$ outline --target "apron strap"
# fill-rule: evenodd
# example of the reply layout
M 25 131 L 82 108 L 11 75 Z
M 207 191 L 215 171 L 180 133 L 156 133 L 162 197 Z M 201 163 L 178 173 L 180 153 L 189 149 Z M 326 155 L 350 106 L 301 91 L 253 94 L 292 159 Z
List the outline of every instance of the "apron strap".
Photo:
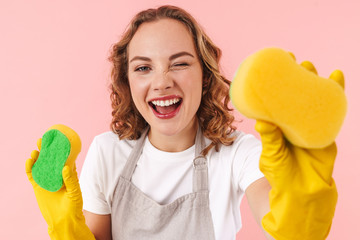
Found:
M 193 171 L 193 192 L 197 192 L 204 191 L 208 190 L 208 173 L 207 160 L 205 156 L 197 156 L 193 161 L 194 170 Z
M 208 190 L 208 170 L 207 161 L 206 157 L 202 154 L 202 151 L 205 147 L 205 140 L 201 130 L 200 124 L 199 123 L 196 136 L 195 143 L 195 157 L 193 161 L 193 192 L 205 191 Z
M 130 181 L 137 164 L 137 162 L 139 158 L 142 153 L 143 146 L 147 135 L 149 130 L 149 125 L 143 132 L 141 136 L 137 141 L 131 152 L 130 156 L 129 156 L 123 169 L 121 175 L 124 178 Z

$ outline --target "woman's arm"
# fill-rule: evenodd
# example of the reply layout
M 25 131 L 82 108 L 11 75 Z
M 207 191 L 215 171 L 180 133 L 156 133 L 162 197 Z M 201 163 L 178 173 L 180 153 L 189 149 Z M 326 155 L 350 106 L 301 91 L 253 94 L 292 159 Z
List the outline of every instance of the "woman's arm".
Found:
M 83 213 L 85 217 L 86 224 L 94 235 L 96 239 L 97 240 L 112 240 L 111 225 L 111 216 L 110 214 L 104 215 L 95 214 L 84 210 Z
M 270 184 L 269 183 L 265 177 L 259 179 L 254 182 L 248 187 L 247 188 L 245 192 L 250 208 L 256 221 L 263 231 L 268 240 L 273 240 L 275 239 L 271 236 L 262 228 L 261 221 L 265 214 L 266 214 L 270 211 L 269 200 L 269 192 L 271 188 Z

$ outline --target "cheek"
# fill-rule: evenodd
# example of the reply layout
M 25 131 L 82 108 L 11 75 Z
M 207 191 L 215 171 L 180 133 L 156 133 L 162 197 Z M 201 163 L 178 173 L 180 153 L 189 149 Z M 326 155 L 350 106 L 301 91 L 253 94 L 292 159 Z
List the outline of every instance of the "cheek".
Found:
M 136 92 L 137 94 L 138 89 L 135 83 L 131 81 L 129 81 L 130 91 L 133 97 L 137 95 Z
M 129 79 L 129 83 L 131 95 L 134 102 L 138 109 L 139 107 L 139 105 L 144 101 L 146 93 L 146 86 L 143 86 L 145 85 L 140 82 L 142 81 L 137 81 L 133 79 Z
M 200 101 L 201 100 L 202 92 L 202 75 L 201 73 L 198 73 L 194 74 L 188 75 L 185 81 L 186 83 L 186 88 L 191 90 L 194 100 Z
M 200 102 L 202 97 L 202 82 L 199 82 L 196 84 L 197 85 L 192 87 L 193 91 L 194 98 L 195 98 L 197 102 Z

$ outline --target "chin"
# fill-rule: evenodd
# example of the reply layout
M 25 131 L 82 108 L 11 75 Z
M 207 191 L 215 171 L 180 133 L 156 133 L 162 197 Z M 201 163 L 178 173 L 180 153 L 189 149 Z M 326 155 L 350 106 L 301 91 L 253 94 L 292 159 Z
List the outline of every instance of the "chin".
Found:
M 165 136 L 172 136 L 176 135 L 182 131 L 185 127 L 178 126 L 177 124 L 172 123 L 168 122 L 170 123 L 163 123 L 151 125 L 150 126 L 153 131 Z M 157 126 L 154 126 L 155 125 Z

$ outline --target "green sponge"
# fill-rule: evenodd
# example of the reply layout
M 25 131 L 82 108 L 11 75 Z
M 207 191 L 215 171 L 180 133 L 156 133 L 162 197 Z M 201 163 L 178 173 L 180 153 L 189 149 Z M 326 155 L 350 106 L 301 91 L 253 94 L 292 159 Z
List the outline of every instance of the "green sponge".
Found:
M 51 127 L 42 137 L 40 151 L 38 158 L 32 168 L 32 175 L 35 182 L 42 188 L 51 192 L 55 192 L 61 189 L 63 185 L 62 171 L 65 165 L 68 165 L 71 169 L 75 169 L 75 161 L 77 156 L 81 150 L 81 142 L 80 138 L 76 132 L 67 126 L 60 124 L 58 124 Z
M 54 192 L 58 191 L 62 187 L 63 183 L 62 174 L 62 170 L 70 153 L 71 146 L 69 141 L 67 137 L 57 129 L 51 129 L 44 134 L 42 138 L 41 146 L 41 150 L 39 156 L 32 169 L 33 178 L 38 185 L 43 188 L 49 191 Z

